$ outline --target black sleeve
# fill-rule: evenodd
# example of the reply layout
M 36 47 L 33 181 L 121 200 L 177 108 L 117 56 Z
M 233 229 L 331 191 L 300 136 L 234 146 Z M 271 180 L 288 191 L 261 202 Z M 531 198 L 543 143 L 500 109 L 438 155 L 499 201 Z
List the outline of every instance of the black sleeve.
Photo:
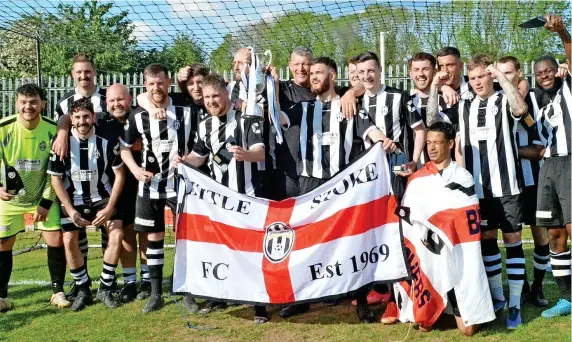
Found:
M 455 133 L 456 132 L 458 136 L 460 133 L 460 126 L 459 121 L 460 123 L 459 116 L 459 112 L 458 110 L 459 102 L 452 107 L 448 108 L 444 108 L 442 115 L 448 117 L 452 124 L 455 129 Z
M 413 128 L 424 122 L 423 121 L 422 118 L 417 111 L 409 94 L 403 92 L 401 96 L 400 111 L 405 118 L 406 125 Z
M 354 137 L 357 137 L 361 139 L 365 139 L 365 134 L 370 128 L 375 126 L 372 121 L 367 112 L 360 106 L 358 106 L 358 115 L 354 116 L 353 121 L 354 119 Z
M 135 117 L 137 115 L 131 114 L 127 122 L 128 127 L 125 131 L 124 137 L 122 139 L 123 145 L 130 147 L 135 143 L 137 139 L 141 137 L 141 133 L 137 129 Z
M 344 96 L 346 92 L 350 89 L 351 89 L 351 86 L 335 86 L 335 91 L 340 97 Z
M 120 145 L 119 141 L 115 142 L 110 142 L 108 143 L 113 143 L 115 144 L 108 154 L 108 162 L 111 166 L 113 169 L 117 168 L 123 164 L 123 162 L 120 155 Z
M 168 97 L 170 97 L 172 101 L 172 105 L 177 106 L 186 107 L 190 105 L 190 100 L 191 102 L 190 96 L 184 93 L 180 92 L 177 92 L 173 93 L 169 93 Z
M 245 125 L 246 133 L 245 131 L 246 136 L 246 140 L 247 148 L 251 148 L 253 146 L 257 144 L 263 144 L 264 142 L 262 132 L 263 126 L 262 128 L 262 123 L 252 120 L 248 120 L 253 122 L 249 123 L 251 124 Z
M 201 157 L 205 157 L 208 156 L 211 151 L 208 147 L 204 139 L 199 136 L 196 143 L 193 146 L 192 151 L 196 154 Z
M 58 103 L 55 108 L 55 112 L 57 113 L 58 117 L 58 118 L 63 116 L 64 115 L 66 114 L 64 113 L 63 112 L 63 111 L 61 107 L 61 103 Z
M 50 157 L 48 161 L 47 172 L 48 174 L 53 175 L 59 176 L 63 178 L 66 169 L 65 164 L 64 162 L 60 160 L 60 156 L 58 155 L 53 151 L 50 152 Z

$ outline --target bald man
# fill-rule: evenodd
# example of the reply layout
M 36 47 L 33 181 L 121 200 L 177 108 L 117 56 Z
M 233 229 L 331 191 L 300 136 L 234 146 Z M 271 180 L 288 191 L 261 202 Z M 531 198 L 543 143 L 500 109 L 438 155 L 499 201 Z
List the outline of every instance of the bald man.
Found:
M 150 282 L 145 253 L 147 242 L 144 235 L 139 235 L 139 244 L 141 271 L 141 286 L 138 294 L 136 286 L 137 235 L 134 229 L 135 207 L 135 195 L 137 191 L 138 182 L 131 172 L 126 172 L 124 188 L 117 205 L 117 209 L 123 222 L 124 237 L 122 243 L 121 260 L 123 272 L 124 284 L 120 294 L 121 302 L 129 302 L 135 299 L 146 299 L 150 293 Z M 106 101 L 107 112 L 97 113 L 97 121 L 96 134 L 101 136 L 111 141 L 116 141 L 124 135 L 126 123 L 132 110 L 132 98 L 128 89 L 125 85 L 117 83 L 108 88 Z M 131 150 L 136 161 L 141 161 L 140 142 L 134 144 L 139 147 Z

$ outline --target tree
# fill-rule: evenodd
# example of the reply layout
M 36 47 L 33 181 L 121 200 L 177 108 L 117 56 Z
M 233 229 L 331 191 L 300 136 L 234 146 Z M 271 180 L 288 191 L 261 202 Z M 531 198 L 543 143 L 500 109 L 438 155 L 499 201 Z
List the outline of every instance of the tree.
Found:
M 77 8 L 72 5 L 58 4 L 58 13 L 46 15 L 43 19 L 46 28 L 41 30 L 43 61 L 46 73 L 53 75 L 59 75 L 68 74 L 70 69 L 70 60 L 76 53 L 86 53 L 93 57 L 97 69 L 101 72 L 111 72 L 116 71 L 121 72 L 134 70 L 137 63 L 136 51 L 137 41 L 131 37 L 134 29 L 131 22 L 127 17 L 128 11 L 123 11 L 118 14 L 111 14 L 113 3 L 99 4 L 96 0 L 87 1 Z
M 30 37 L 22 36 L 26 28 L 21 23 L 12 26 L 12 30 L 0 30 L 0 77 L 28 77 L 35 76 L 37 65 L 35 49 L 36 44 L 36 40 Z
M 232 65 L 235 42 L 233 36 L 229 33 L 224 36 L 223 41 L 217 48 L 212 51 L 210 55 L 209 62 L 211 69 L 216 72 L 217 71 L 230 70 Z

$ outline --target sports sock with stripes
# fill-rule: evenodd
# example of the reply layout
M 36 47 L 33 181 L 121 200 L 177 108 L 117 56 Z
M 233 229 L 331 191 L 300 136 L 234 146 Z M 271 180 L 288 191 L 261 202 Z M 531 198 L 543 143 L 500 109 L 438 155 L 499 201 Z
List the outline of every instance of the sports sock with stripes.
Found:
M 147 264 L 149 268 L 149 272 L 151 283 L 151 294 L 160 295 L 162 294 L 162 278 L 163 274 L 164 254 L 164 239 L 159 241 L 149 241 L 148 244 L 146 254 L 147 260 Z
M 150 280 L 149 272 L 149 268 L 147 264 L 140 264 L 140 278 L 141 282 L 149 282 Z
M 482 255 L 491 293 L 493 299 L 505 301 L 502 285 L 502 261 L 500 251 L 496 239 L 486 239 L 481 241 Z
M 7 251 L 0 251 L 0 298 L 7 298 L 8 284 L 11 276 L 13 265 L 13 261 L 12 250 Z
M 84 266 L 87 268 L 88 248 L 89 250 L 87 234 L 85 229 L 80 229 L 78 233 L 78 238 L 79 248 L 81 253 L 84 260 Z
M 522 289 L 525 278 L 525 259 L 521 241 L 514 243 L 505 243 L 506 251 L 506 269 L 509 287 L 509 308 L 515 307 L 520 309 L 520 304 Z
M 127 267 L 129 268 L 123 267 L 123 272 L 124 284 L 131 284 L 136 282 L 136 268 L 134 267 Z
M 550 258 L 550 253 L 548 244 L 540 246 L 541 245 L 535 245 L 534 250 L 533 256 L 534 260 L 534 278 L 533 283 L 537 286 L 541 286 L 543 282 L 546 271 L 547 264 Z
M 102 272 L 100 276 L 100 288 L 104 290 L 106 290 L 110 289 L 113 284 L 115 280 L 116 275 L 115 271 L 118 265 L 116 264 L 110 264 L 104 261 L 103 265 Z
M 89 277 L 86 270 L 85 265 L 82 265 L 82 266 L 76 269 L 70 270 L 70 272 L 73 278 L 76 285 L 81 288 L 90 286 L 89 285 Z
M 52 288 L 53 293 L 63 292 L 63 285 L 64 285 L 66 269 L 67 265 L 66 266 L 65 247 L 57 247 L 47 246 L 47 262 L 51 280 Z
M 559 298 L 565 299 L 569 301 L 571 300 L 571 263 L 571 253 L 569 249 L 565 252 L 561 253 L 554 253 L 550 250 L 550 260 L 552 267 L 552 272 L 556 283 L 559 289 Z

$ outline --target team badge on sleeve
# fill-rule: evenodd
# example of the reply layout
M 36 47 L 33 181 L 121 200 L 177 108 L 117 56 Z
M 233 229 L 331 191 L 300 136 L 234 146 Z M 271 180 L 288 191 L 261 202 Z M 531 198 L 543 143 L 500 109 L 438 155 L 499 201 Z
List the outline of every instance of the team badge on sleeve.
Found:
M 342 112 L 338 112 L 336 115 L 336 117 L 338 121 L 338 122 L 342 122 L 345 118 Z
M 368 118 L 368 113 L 364 110 L 363 109 L 358 112 L 358 113 L 361 119 L 365 119 L 364 120 Z

